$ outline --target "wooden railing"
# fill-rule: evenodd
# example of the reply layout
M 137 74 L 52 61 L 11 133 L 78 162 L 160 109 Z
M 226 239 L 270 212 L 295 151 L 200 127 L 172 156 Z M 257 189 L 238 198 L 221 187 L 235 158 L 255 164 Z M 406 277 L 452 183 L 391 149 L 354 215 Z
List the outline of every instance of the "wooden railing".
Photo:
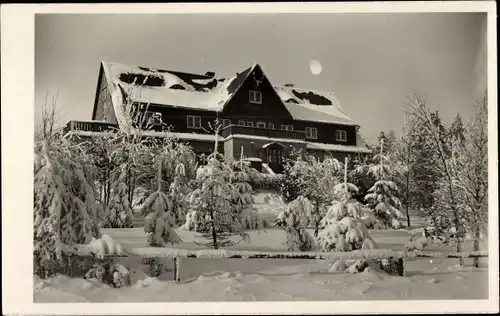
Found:
M 100 254 L 94 253 L 92 248 L 87 245 L 76 245 L 74 247 L 62 250 L 67 254 L 82 257 L 92 256 L 100 259 L 116 257 L 125 257 L 130 256 L 135 257 L 160 259 L 165 258 L 173 259 L 174 265 L 174 280 L 180 283 L 180 266 L 182 258 L 198 258 L 227 259 L 231 258 L 248 259 L 303 259 L 336 261 L 340 259 L 349 260 L 354 260 L 365 259 L 377 261 L 385 259 L 391 259 L 395 261 L 396 265 L 396 271 L 399 276 L 406 276 L 406 259 L 417 258 L 484 258 L 488 257 L 488 251 L 463 252 L 459 253 L 455 252 L 399 251 L 395 251 L 388 249 L 364 250 L 360 250 L 349 252 L 271 252 L 249 251 L 235 251 L 222 249 L 216 250 L 211 249 L 201 250 L 193 250 L 166 248 L 156 248 L 152 247 L 142 248 L 123 249 L 122 254 Z
M 66 126 L 66 131 L 77 131 L 75 130 L 84 131 L 97 132 L 112 131 L 117 129 L 119 127 L 115 124 L 106 122 L 94 121 L 69 121 Z
M 292 131 L 273 129 L 253 127 L 236 125 L 229 125 L 221 131 L 221 136 L 226 137 L 231 136 L 229 135 L 239 134 L 257 136 L 272 138 L 292 139 L 299 140 L 306 140 L 306 135 L 305 131 Z

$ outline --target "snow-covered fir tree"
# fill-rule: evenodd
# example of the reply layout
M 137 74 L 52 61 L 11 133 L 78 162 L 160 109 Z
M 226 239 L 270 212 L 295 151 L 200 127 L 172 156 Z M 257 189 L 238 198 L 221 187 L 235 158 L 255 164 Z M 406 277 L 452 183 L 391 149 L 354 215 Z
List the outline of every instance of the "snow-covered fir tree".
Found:
M 275 225 L 284 229 L 286 233 L 286 245 L 289 251 L 308 251 L 313 250 L 316 246 L 313 236 L 306 230 L 311 221 L 314 210 L 314 206 L 307 198 L 300 196 L 289 203 L 286 209 L 279 214 L 277 219 Z
M 347 159 L 346 159 L 344 175 L 344 182 L 336 185 L 334 189 L 337 199 L 329 209 L 321 221 L 320 225 L 321 229 L 318 234 L 317 243 L 320 249 L 324 251 L 350 251 L 360 249 L 373 249 L 376 247 L 362 219 L 361 209 L 359 203 L 351 200 L 352 193 L 359 191 L 356 186 L 347 182 Z
M 379 163 L 368 166 L 368 170 L 367 173 L 373 175 L 377 180 L 373 186 L 368 191 L 368 193 L 365 197 L 369 204 L 370 208 L 378 222 L 378 224 L 395 229 L 399 229 L 403 227 L 401 220 L 405 218 L 399 209 L 401 208 L 401 203 L 397 196 L 398 189 L 395 183 L 390 180 L 394 171 L 391 168 L 388 162 L 388 158 L 384 153 L 383 139 L 381 139 L 380 153 L 375 156 Z
M 182 242 L 172 227 L 175 225 L 175 217 L 173 213 L 173 205 L 168 195 L 164 193 L 163 184 L 163 167 L 165 158 L 165 154 L 158 157 L 157 168 L 157 190 L 150 195 L 145 201 L 143 205 L 142 213 L 147 215 L 145 219 L 144 231 L 148 234 L 147 240 L 149 245 L 154 246 L 165 247 L 169 244 L 177 244 Z
M 106 211 L 106 215 L 104 227 L 115 228 L 128 228 L 132 227 L 132 211 L 129 199 L 129 193 L 127 185 L 127 178 L 129 175 L 128 165 L 124 164 L 121 168 L 121 170 L 117 170 L 116 174 L 116 178 L 111 185 L 111 196 Z
M 248 235 L 241 230 L 242 210 L 248 205 L 252 203 L 251 195 L 252 189 L 249 183 L 249 177 L 244 170 L 235 170 L 234 165 L 218 152 L 218 137 L 221 125 L 217 119 L 212 127 L 216 138 L 213 153 L 206 158 L 206 164 L 197 169 L 194 183 L 194 189 L 189 196 L 190 210 L 186 217 L 185 229 L 193 227 L 199 231 L 207 232 L 203 236 L 211 241 L 204 244 L 215 249 L 231 246 L 242 241 L 248 241 Z M 238 235 L 242 238 L 236 242 L 231 237 Z
M 48 139 L 43 139 L 35 145 L 34 176 L 34 248 L 35 270 L 41 277 L 46 277 L 46 270 L 42 269 L 45 264 L 54 265 L 57 261 L 62 259 L 63 251 L 66 247 L 78 244 L 89 243 L 94 238 L 100 237 L 98 225 L 98 209 L 95 200 L 95 193 L 87 176 L 83 165 L 84 159 L 70 153 L 69 145 L 59 135 Z
M 172 206 L 172 214 L 175 225 L 179 226 L 183 224 L 189 207 L 187 197 L 189 193 L 189 187 L 187 182 L 187 178 L 185 173 L 185 169 L 183 163 L 179 163 L 175 170 L 175 176 L 173 181 L 170 185 L 169 192 L 169 196 Z

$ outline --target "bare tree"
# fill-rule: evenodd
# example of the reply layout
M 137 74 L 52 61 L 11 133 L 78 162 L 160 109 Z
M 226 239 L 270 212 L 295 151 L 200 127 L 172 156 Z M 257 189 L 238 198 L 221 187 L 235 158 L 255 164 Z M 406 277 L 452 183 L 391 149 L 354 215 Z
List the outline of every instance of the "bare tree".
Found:
M 42 106 L 41 121 L 38 126 L 35 127 L 35 139 L 48 139 L 56 133 L 58 129 L 58 124 L 62 118 L 61 111 L 57 104 L 59 93 L 56 93 L 52 98 L 49 104 L 48 97 L 48 92 L 45 95 L 45 100 Z
M 446 188 L 448 194 L 449 206 L 452 212 L 454 225 L 456 232 L 456 246 L 457 252 L 461 252 L 461 239 L 464 235 L 464 230 L 457 205 L 456 188 L 454 184 L 454 173 L 449 156 L 442 138 L 431 116 L 431 112 L 428 107 L 426 97 L 424 94 L 414 91 L 412 99 L 408 99 L 406 103 L 410 110 L 412 115 L 426 132 L 431 136 L 430 139 L 434 145 L 440 164 L 439 166 L 445 178 Z M 460 258 L 460 264 L 463 265 L 463 258 Z
M 481 231 L 486 232 L 488 205 L 488 135 L 487 92 L 485 92 L 483 98 L 477 103 L 473 118 L 469 121 L 465 134 L 465 145 L 457 146 L 457 150 L 453 152 L 453 162 L 451 166 L 460 194 L 459 204 L 464 208 L 464 217 L 468 226 L 468 230 L 474 232 L 474 251 L 479 250 L 479 240 L 481 235 Z M 478 267 L 478 258 L 474 258 L 474 266 Z

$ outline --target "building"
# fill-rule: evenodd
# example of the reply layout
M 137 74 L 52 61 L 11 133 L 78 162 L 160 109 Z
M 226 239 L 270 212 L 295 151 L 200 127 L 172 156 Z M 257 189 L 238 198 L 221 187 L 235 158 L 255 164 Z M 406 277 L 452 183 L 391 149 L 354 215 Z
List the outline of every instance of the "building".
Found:
M 360 126 L 350 118 L 342 108 L 334 93 L 300 89 L 291 84 L 281 87 L 273 86 L 258 63 L 230 78 L 217 78 L 213 72 L 208 72 L 203 75 L 101 62 L 91 122 L 71 121 L 67 127 L 70 133 L 88 134 L 112 127 L 133 132 L 139 130 L 148 136 L 162 136 L 165 126 L 171 126 L 171 131 L 180 139 L 188 141 L 198 154 L 210 152 L 214 147 L 216 135 L 211 127 L 216 118 L 222 125 L 218 138 L 220 152 L 227 156 L 239 159 L 242 153 L 259 170 L 280 173 L 283 169 L 283 162 L 293 149 L 306 151 L 320 157 L 330 154 L 339 160 L 348 155 L 370 153 L 359 133 Z

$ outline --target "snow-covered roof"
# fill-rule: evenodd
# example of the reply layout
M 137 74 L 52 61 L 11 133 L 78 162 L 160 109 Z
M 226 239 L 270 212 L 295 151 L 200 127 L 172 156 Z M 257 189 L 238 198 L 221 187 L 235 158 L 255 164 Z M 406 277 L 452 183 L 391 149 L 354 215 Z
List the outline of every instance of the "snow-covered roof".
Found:
M 166 132 L 148 131 L 141 131 L 141 135 L 149 137 L 163 137 L 167 134 L 175 138 L 183 140 L 202 141 L 215 142 L 215 135 L 211 134 L 187 133 Z M 75 130 L 71 130 L 65 134 L 69 136 L 72 135 L 88 137 L 103 135 L 104 132 L 89 131 Z M 220 135 L 218 138 L 221 142 L 225 140 Z M 111 131 L 106 133 L 112 133 Z
M 301 140 L 285 139 L 277 139 L 260 136 L 248 135 L 240 135 L 230 135 L 227 137 L 218 136 L 218 141 L 223 142 L 235 138 L 241 138 L 265 140 L 271 141 L 262 147 L 265 148 L 274 143 L 284 142 L 285 143 L 306 143 L 306 148 L 313 150 L 336 151 L 343 152 L 368 153 L 371 151 L 366 146 L 363 140 L 359 141 L 357 146 L 350 146 L 334 144 L 329 144 L 306 142 Z M 211 134 L 187 133 L 168 132 L 168 134 L 178 139 L 185 140 L 203 141 L 214 142 L 215 140 L 215 135 Z M 85 131 L 77 130 L 72 130 L 67 133 L 68 136 L 73 135 L 88 137 L 101 135 L 106 132 Z M 164 137 L 167 132 L 145 131 L 141 131 L 141 135 L 152 137 Z M 257 159 L 259 158 L 244 158 L 244 160 Z M 254 161 L 261 161 L 260 159 L 258 160 L 251 160 Z M 112 133 L 111 131 L 106 133 Z
M 240 79 L 243 73 L 226 80 L 219 79 L 203 75 L 191 74 L 165 70 L 148 68 L 137 66 L 130 66 L 118 63 L 102 62 L 103 69 L 112 94 L 119 84 L 130 99 L 134 101 L 175 107 L 190 108 L 201 110 L 217 111 L 222 109 L 225 104 L 236 90 L 232 84 L 235 79 Z
M 312 90 L 301 89 L 293 87 L 274 87 L 274 88 L 290 113 L 297 120 L 312 121 L 328 123 L 335 123 L 347 125 L 353 125 L 358 126 L 359 124 L 352 120 L 342 108 L 338 99 L 333 92 L 323 92 Z
M 284 145 L 278 142 L 274 141 L 273 142 L 267 143 L 261 147 L 265 149 L 266 148 L 273 144 L 277 144 L 282 147 L 286 147 Z
M 245 161 L 254 162 L 262 162 L 262 159 L 254 157 L 247 157 L 242 159 Z
M 307 143 L 306 148 L 312 150 L 333 151 L 341 152 L 358 153 L 370 153 L 371 151 L 367 148 L 359 145 L 355 146 L 341 145 L 336 144 L 332 144 L 316 143 L 311 142 Z
M 133 101 L 173 107 L 189 108 L 198 110 L 215 111 L 221 111 L 245 80 L 258 65 L 256 64 L 228 79 L 211 77 L 206 75 L 192 74 L 173 71 L 126 65 L 118 63 L 102 62 L 104 72 L 111 94 L 121 91 L 122 96 L 113 96 L 113 104 L 119 126 L 127 124 L 127 119 L 120 116 L 122 109 L 116 107 L 123 107 L 123 97 L 127 97 Z M 337 98 L 333 92 L 322 92 L 291 87 L 273 87 L 294 119 L 299 120 L 359 126 L 356 122 L 350 119 L 342 108 Z

